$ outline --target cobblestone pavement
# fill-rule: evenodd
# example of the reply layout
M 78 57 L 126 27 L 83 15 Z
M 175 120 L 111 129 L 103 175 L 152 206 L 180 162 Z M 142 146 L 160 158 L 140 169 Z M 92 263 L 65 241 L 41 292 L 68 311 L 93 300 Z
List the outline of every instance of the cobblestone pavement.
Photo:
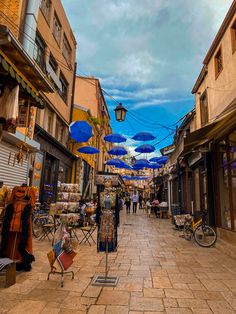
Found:
M 161 220 L 154 218 L 147 218 L 139 209 L 137 215 L 122 213 L 121 225 L 119 229 L 119 246 L 117 252 L 109 255 L 110 275 L 119 276 L 119 282 L 115 288 L 107 287 L 95 287 L 90 285 L 91 280 L 95 274 L 102 274 L 104 270 L 105 254 L 96 252 L 96 246 L 82 245 L 73 265 L 75 273 L 75 279 L 65 278 L 64 288 L 60 288 L 60 278 L 54 274 L 49 281 L 46 280 L 49 269 L 46 254 L 50 249 L 50 243 L 46 240 L 34 243 L 36 261 L 30 273 L 22 273 L 17 275 L 17 284 L 7 289 L 0 289 L 0 313 L 27 313 L 34 314 L 41 313 L 52 314 L 62 313 L 116 314 L 193 313 L 203 314 L 214 313 L 236 313 L 236 262 L 214 248 L 206 249 L 198 247 L 195 243 L 186 241 L 179 237 L 180 233 L 174 230 L 169 220 Z

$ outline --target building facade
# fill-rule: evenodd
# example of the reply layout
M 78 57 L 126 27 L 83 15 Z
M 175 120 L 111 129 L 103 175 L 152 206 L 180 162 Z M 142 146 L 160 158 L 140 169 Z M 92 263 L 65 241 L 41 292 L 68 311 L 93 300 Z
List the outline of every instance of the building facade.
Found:
M 185 144 L 184 153 L 189 154 L 188 163 L 195 167 L 194 180 L 195 189 L 194 198 L 195 205 L 194 209 L 207 210 L 209 217 L 209 222 L 213 225 L 217 227 L 219 239 L 218 244 L 225 249 L 230 246 L 228 252 L 232 255 L 236 256 L 236 250 L 235 246 L 236 240 L 236 79 L 236 1 L 234 0 L 206 56 L 203 62 L 203 68 L 194 86 L 192 92 L 195 96 L 196 122 L 196 130 L 187 137 Z M 229 246 L 225 245 L 226 242 Z
M 72 154 L 68 148 L 68 144 L 69 124 L 71 120 L 73 98 L 73 92 L 75 72 L 76 42 L 62 5 L 60 0 L 19 0 L 11 1 L 7 0 L 0 4 L 0 23 L 5 25 L 5 33 L 10 29 L 11 35 L 17 40 L 16 43 L 12 44 L 10 57 L 14 58 L 13 63 L 21 65 L 23 72 L 19 74 L 20 78 L 26 78 L 30 81 L 32 79 L 31 85 L 23 86 L 28 93 L 34 95 L 30 98 L 37 99 L 36 103 L 41 103 L 40 110 L 30 108 L 30 136 L 32 141 L 34 138 L 35 148 L 33 162 L 30 166 L 30 172 L 31 184 L 39 187 L 41 201 L 56 200 L 57 187 L 60 182 L 71 182 L 72 168 L 76 156 Z M 20 99 L 19 116 L 18 123 L 19 131 L 24 133 L 24 120 L 27 116 L 27 108 Z M 9 54 L 10 49 L 6 44 L 1 46 L 3 52 Z M 22 55 L 20 59 L 17 53 Z M 28 63 L 24 60 L 28 58 Z M 21 53 L 17 52 L 21 49 Z
M 62 182 L 70 183 L 72 179 L 72 171 L 73 163 L 76 158 L 70 151 L 68 138 L 69 132 L 69 125 L 71 120 L 72 112 L 73 94 L 74 80 L 76 68 L 75 60 L 76 56 L 76 41 L 60 0 L 41 0 L 37 13 L 37 19 L 33 57 L 38 64 L 50 80 L 53 87 L 53 93 L 49 94 L 41 93 L 41 97 L 43 98 L 46 105 L 45 110 L 37 112 L 35 138 L 41 145 L 41 150 L 37 157 L 42 163 L 42 171 L 40 188 L 41 192 L 41 201 L 46 201 L 51 198 L 53 202 L 56 198 L 57 186 Z
M 73 121 L 80 120 L 85 120 L 92 126 L 94 135 L 89 143 L 86 143 L 99 149 L 99 154 L 94 157 L 87 158 L 85 154 L 78 155 L 82 158 L 84 165 L 83 169 L 78 167 L 77 168 L 77 173 L 81 172 L 80 176 L 88 179 L 88 172 L 90 175 L 90 195 L 95 193 L 94 180 L 95 173 L 105 170 L 105 162 L 110 158 L 107 151 L 111 148 L 111 144 L 104 141 L 104 136 L 112 132 L 110 125 L 110 118 L 107 106 L 100 83 L 98 79 L 91 77 L 85 77 L 77 76 L 75 81 L 74 100 Z M 83 190 L 83 194 L 88 195 L 88 191 Z M 83 186 L 86 190 L 88 183 Z M 87 114 L 82 114 L 83 109 L 85 113 Z M 76 153 L 76 148 L 73 152 Z
M 20 1 L 5 1 L 0 3 L 0 127 L 1 139 L 0 148 L 1 152 L 0 157 L 0 181 L 2 181 L 11 188 L 16 185 L 27 184 L 31 184 L 33 170 L 35 162 L 35 152 L 40 148 L 40 144 L 33 140 L 35 125 L 36 114 L 37 110 L 42 111 L 45 107 L 45 103 L 41 93 L 47 94 L 53 92 L 53 87 L 49 79 L 35 61 L 24 40 L 24 36 L 32 40 L 26 30 L 26 2 Z

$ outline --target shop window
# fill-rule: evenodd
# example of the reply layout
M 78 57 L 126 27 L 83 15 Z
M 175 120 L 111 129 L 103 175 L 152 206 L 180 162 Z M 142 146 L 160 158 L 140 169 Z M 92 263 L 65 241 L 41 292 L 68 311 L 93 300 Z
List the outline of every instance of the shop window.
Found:
M 39 34 L 37 32 L 35 40 L 34 55 L 34 59 L 36 62 L 45 73 L 45 52 L 46 46 L 43 40 Z
M 236 50 L 236 20 L 235 20 L 231 28 L 231 32 L 232 46 L 232 52 L 234 53 Z
M 50 54 L 49 61 L 49 63 L 55 73 L 57 73 L 58 65 L 57 61 L 56 60 L 52 55 L 53 54 Z
M 220 209 L 221 223 L 221 227 L 232 230 L 236 231 L 236 130 L 226 138 L 224 142 L 221 142 L 220 147 L 221 163 L 219 179 L 220 193 Z
M 47 22 L 50 23 L 50 19 L 51 5 L 51 0 L 41 0 L 41 10 Z
M 60 90 L 60 94 L 65 103 L 67 103 L 68 97 L 68 83 L 65 78 L 63 74 L 62 73 L 61 71 L 60 76 L 60 80 L 62 87 L 61 92 Z
M 53 132 L 53 115 L 54 115 L 52 111 L 47 108 L 45 109 L 44 128 L 49 134 L 52 134 Z
M 63 44 L 62 51 L 63 55 L 68 63 L 71 64 L 71 60 L 72 56 L 71 57 L 72 53 L 72 50 L 68 41 L 64 33 L 63 40 Z
M 208 107 L 208 100 L 206 91 L 201 95 L 200 100 L 200 105 L 201 121 L 201 125 L 202 127 L 206 125 L 207 124 L 209 120 Z
M 199 168 L 196 168 L 193 172 L 193 176 L 194 192 L 194 210 L 196 211 L 200 211 L 201 207 L 200 200 L 200 181 L 199 172 Z
M 53 21 L 53 34 L 59 46 L 60 46 L 61 39 L 61 35 L 62 29 L 61 25 L 57 16 L 55 12 L 54 14 Z
M 223 62 L 222 49 L 220 48 L 216 54 L 215 57 L 215 69 L 216 79 L 222 71 L 223 69 Z

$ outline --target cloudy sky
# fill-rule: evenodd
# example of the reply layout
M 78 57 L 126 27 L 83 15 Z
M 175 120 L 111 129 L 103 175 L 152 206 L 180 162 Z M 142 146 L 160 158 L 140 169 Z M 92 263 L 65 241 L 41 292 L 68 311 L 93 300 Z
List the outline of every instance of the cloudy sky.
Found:
M 161 140 L 170 134 L 174 123 L 194 106 L 194 101 L 191 90 L 201 69 L 203 59 L 233 0 L 95 0 L 62 0 L 63 4 L 76 37 L 78 45 L 77 58 L 79 75 L 93 75 L 101 80 L 102 87 L 118 101 L 122 102 L 128 110 L 126 122 L 122 123 L 115 122 L 113 110 L 117 104 L 113 99 L 107 97 L 107 103 L 111 113 L 113 131 L 122 133 L 130 137 L 140 131 L 152 131 L 157 138 L 153 143 L 161 142 L 156 145 L 157 149 L 167 145 L 171 144 L 171 136 L 162 141 Z M 129 140 L 130 145 L 138 145 Z

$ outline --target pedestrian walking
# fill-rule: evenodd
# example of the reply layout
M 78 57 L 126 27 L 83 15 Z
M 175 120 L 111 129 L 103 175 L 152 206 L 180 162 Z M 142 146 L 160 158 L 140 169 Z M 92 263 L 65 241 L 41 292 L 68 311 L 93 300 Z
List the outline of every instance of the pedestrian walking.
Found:
M 139 195 L 139 208 L 142 209 L 143 199 L 142 195 L 140 193 Z
M 148 198 L 146 202 L 147 214 L 149 218 L 151 215 L 151 211 L 152 205 L 149 199 Z
M 156 198 L 155 198 L 152 203 L 153 208 L 154 208 L 155 215 L 157 218 L 159 211 L 159 206 L 158 208 L 159 204 L 159 200 Z
M 132 198 L 133 206 L 133 213 L 137 214 L 136 213 L 137 209 L 137 206 L 139 198 L 138 194 L 133 194 Z
M 131 200 L 130 195 L 127 195 L 125 199 L 126 211 L 127 214 L 130 214 Z

